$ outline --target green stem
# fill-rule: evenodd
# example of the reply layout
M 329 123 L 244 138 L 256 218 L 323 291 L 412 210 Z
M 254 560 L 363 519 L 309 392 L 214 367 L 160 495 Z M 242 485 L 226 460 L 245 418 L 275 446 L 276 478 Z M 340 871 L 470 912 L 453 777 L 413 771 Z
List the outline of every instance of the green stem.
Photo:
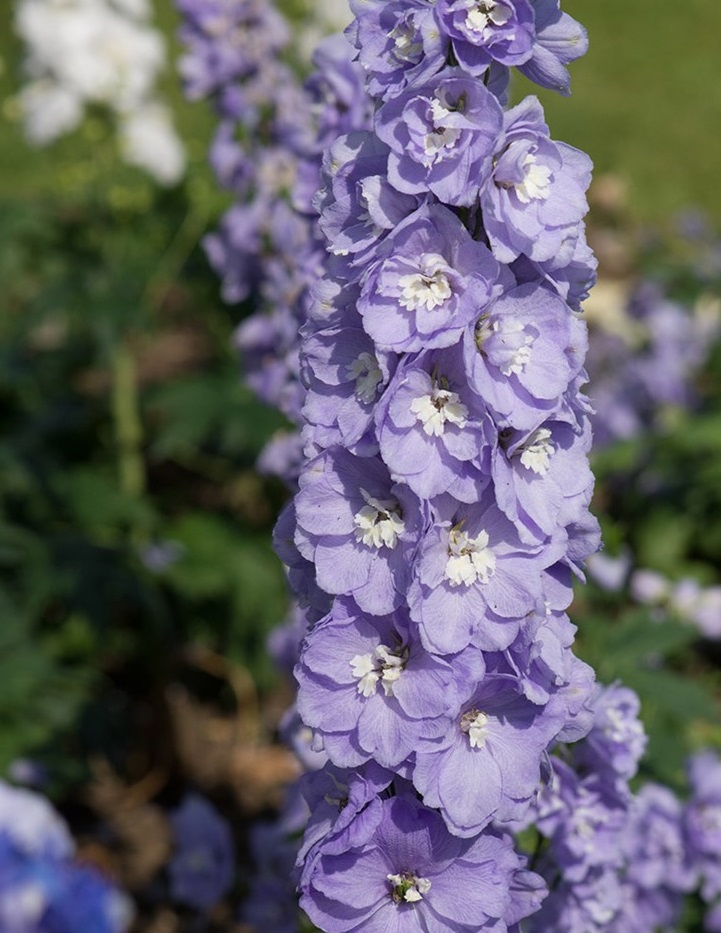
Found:
M 112 361 L 113 381 L 113 414 L 118 452 L 119 480 L 122 491 L 131 498 L 138 499 L 143 495 L 146 485 L 145 467 L 141 451 L 142 439 L 142 426 L 140 417 L 135 360 L 127 341 L 120 341 L 115 349 Z
M 164 254 L 159 260 L 156 273 L 147 283 L 140 300 L 141 305 L 149 308 L 161 305 L 170 283 L 179 276 L 180 272 L 188 257 L 197 244 L 208 220 L 209 210 L 206 204 L 191 206 L 177 231 L 169 243 Z

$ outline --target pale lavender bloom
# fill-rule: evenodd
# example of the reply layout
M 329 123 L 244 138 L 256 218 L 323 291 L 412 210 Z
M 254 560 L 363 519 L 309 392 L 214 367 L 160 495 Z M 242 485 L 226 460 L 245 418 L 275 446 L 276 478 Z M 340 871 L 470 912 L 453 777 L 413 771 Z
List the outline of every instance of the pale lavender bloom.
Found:
M 546 421 L 531 431 L 515 431 L 509 428 L 501 432 L 493 454 L 491 470 L 499 506 L 507 517 L 513 522 L 521 538 L 528 541 L 542 540 L 553 533 L 555 529 L 581 517 L 586 510 L 593 484 L 593 476 L 587 461 L 591 438 L 588 421 L 579 430 L 563 422 Z
M 626 900 L 636 917 L 636 929 L 677 928 L 683 896 L 696 886 L 697 878 L 689 857 L 683 831 L 683 805 L 668 788 L 655 784 L 645 784 L 630 806 L 630 820 L 621 839 L 625 858 L 624 885 L 627 891 Z M 646 921 L 644 928 L 638 925 L 642 918 Z
M 579 770 L 601 775 L 606 784 L 608 794 L 617 793 L 621 798 L 628 793 L 627 783 L 636 773 L 647 744 L 647 738 L 640 716 L 640 700 L 635 692 L 618 684 L 614 684 L 607 687 L 597 686 L 593 703 L 595 714 L 594 725 L 584 741 L 572 747 L 573 759 Z
M 564 549 L 562 541 L 527 544 L 520 539 L 514 527 L 499 510 L 490 489 L 485 491 L 478 503 L 462 506 L 449 498 L 438 503 L 438 519 L 425 535 L 419 548 L 416 574 L 408 593 L 411 617 L 418 623 L 424 647 L 433 653 L 448 654 L 461 650 L 472 642 L 484 650 L 502 650 L 511 644 L 531 613 L 540 609 L 543 602 L 543 570 L 556 561 Z
M 501 292 L 500 268 L 486 247 L 473 239 L 456 215 L 441 205 L 422 206 L 398 226 L 394 232 L 381 243 L 375 260 L 366 273 L 358 306 L 365 329 L 381 348 L 400 352 L 450 346 L 457 343 L 463 331 L 477 316 L 479 311 Z
M 522 818 L 536 794 L 539 785 L 542 755 L 564 724 L 563 704 L 551 700 L 544 707 L 532 703 L 523 695 L 515 678 L 507 675 L 488 674 L 462 706 L 460 712 L 438 749 L 418 749 L 412 780 L 427 805 L 439 808 L 450 831 L 461 837 L 477 836 L 492 820 L 503 822 Z
M 556 269 L 573 262 L 583 228 L 582 219 L 588 209 L 585 193 L 591 178 L 591 162 L 586 154 L 566 144 L 551 141 L 541 105 L 537 98 L 530 96 L 506 113 L 504 120 L 505 128 L 495 153 L 492 176 L 481 190 L 480 199 L 485 227 L 493 253 L 501 262 L 510 263 L 522 254 L 537 262 L 553 261 Z
M 536 36 L 530 59 L 518 66 L 520 72 L 540 86 L 555 90 L 565 95 L 570 94 L 570 79 L 565 65 L 583 56 L 589 47 L 585 29 L 567 14 L 561 11 L 559 0 L 530 0 L 534 10 Z
M 494 413 L 499 426 L 527 430 L 536 429 L 543 420 L 554 416 L 566 418 L 563 396 L 578 373 L 586 341 L 585 323 L 579 320 L 556 294 L 537 285 L 525 284 L 508 291 L 485 309 L 473 326 L 467 328 L 464 337 L 465 365 L 469 383 Z
M 447 492 L 460 501 L 471 503 L 477 500 L 482 490 L 488 485 L 489 460 L 495 436 L 491 420 L 479 399 L 469 391 L 463 378 L 462 355 L 455 348 L 451 350 L 430 351 L 404 359 L 375 410 L 376 429 L 381 453 L 393 475 L 403 479 L 420 498 L 429 499 Z
M 327 614 L 332 604 L 332 597 L 318 586 L 314 565 L 300 553 L 295 541 L 297 527 L 295 505 L 295 500 L 291 499 L 281 512 L 273 532 L 273 548 L 285 566 L 289 584 L 310 626 Z
M 692 756 L 687 765 L 692 797 L 687 805 L 685 817 L 686 836 L 691 857 L 702 881 L 701 894 L 708 903 L 721 896 L 721 760 L 716 752 L 707 749 Z
M 369 128 L 373 112 L 372 102 L 365 91 L 362 69 L 353 60 L 353 49 L 343 35 L 332 35 L 321 41 L 313 56 L 315 71 L 304 85 L 313 103 L 317 121 L 314 148 L 317 153 L 321 153 L 340 136 L 350 132 Z
M 451 40 L 452 47 L 459 64 L 472 75 L 480 75 L 495 61 L 507 66 L 517 66 L 529 60 L 532 54 L 535 35 L 534 12 L 529 0 L 438 0 L 436 10 L 439 27 Z
M 592 727 L 594 714 L 591 705 L 594 682 L 594 670 L 575 656 L 572 649 L 576 629 L 565 614 L 547 610 L 542 614 L 535 615 L 532 625 L 527 622 L 514 642 L 505 651 L 485 655 L 489 672 L 510 674 L 516 678 L 525 696 L 538 705 L 544 705 L 554 696 L 561 699 L 567 706 L 566 723 L 558 741 L 575 741 L 585 736 Z
M 417 84 L 442 68 L 445 64 L 449 41 L 439 30 L 435 18 L 433 4 L 425 0 L 351 0 L 351 8 L 356 18 L 345 32 L 358 50 L 358 59 L 367 74 L 367 87 L 370 94 L 381 99 L 392 98 L 410 84 Z
M 177 0 L 183 22 L 179 36 L 188 49 L 179 66 L 185 85 L 186 94 L 191 99 L 198 99 L 217 93 L 231 82 L 246 79 L 266 60 L 271 59 L 290 40 L 287 23 L 272 6 L 260 0 Z
M 422 86 L 414 84 L 401 94 L 388 100 L 377 112 L 375 118 L 375 132 L 391 149 L 388 165 L 388 179 L 397 190 L 411 194 L 425 194 L 429 189 L 442 203 L 469 207 L 474 204 L 491 170 L 491 157 L 497 148 L 497 140 L 503 128 L 503 112 L 495 97 L 486 87 L 457 68 L 446 68 Z
M 227 823 L 207 799 L 196 793 L 186 795 L 181 805 L 170 813 L 169 817 L 173 833 L 174 851 L 168 865 L 171 893 L 173 898 L 196 909 L 206 911 L 210 909 L 231 889 L 235 873 L 235 854 L 231 832 Z
M 583 933 L 629 933 L 629 927 L 617 924 L 624 921 L 625 894 L 618 874 L 614 869 L 594 868 L 580 881 L 570 881 L 562 876 L 542 905 L 540 910 L 528 920 L 529 933 Z
M 301 905 L 314 923 L 330 933 L 361 931 L 365 933 L 411 933 L 415 930 L 472 932 L 481 929 L 501 932 L 508 929 L 507 918 L 519 919 L 519 883 L 513 898 L 510 890 L 517 872 L 527 876 L 523 862 L 513 851 L 510 837 L 489 831 L 476 839 L 462 840 L 449 834 L 439 816 L 409 797 L 397 797 L 381 802 L 381 820 L 371 835 L 363 834 L 361 842 L 342 852 L 320 854 L 312 873 L 301 886 Z M 537 895 L 528 906 L 535 906 Z
M 623 799 L 614 792 L 608 793 L 605 780 L 592 772 L 582 778 L 567 763 L 553 757 L 553 780 L 542 789 L 536 808 L 536 827 L 550 841 L 544 875 L 551 877 L 558 869 L 571 885 L 580 882 L 594 871 L 612 869 L 616 872 L 622 864 L 621 835 L 627 824 L 630 793 L 627 788 Z
M 296 866 L 299 872 L 300 888 L 305 889 L 322 854 L 341 854 L 359 843 L 363 844 L 373 833 L 383 818 L 382 798 L 390 796 L 389 786 L 394 779 L 393 774 L 372 761 L 351 771 L 328 764 L 321 770 L 303 775 L 298 785 L 310 811 L 310 817 L 298 855 Z
M 261 220 L 267 209 L 266 205 L 258 201 L 252 204 L 235 204 L 222 216 L 218 231 L 206 235 L 203 240 L 203 245 L 211 265 L 222 280 L 221 294 L 226 303 L 237 303 L 247 298 L 260 282 L 260 270 L 257 265 L 257 256 L 261 248 L 260 227 Z
M 337 600 L 329 616 L 315 626 L 305 639 L 296 673 L 299 686 L 298 707 L 302 719 L 314 730 L 333 763 L 343 767 L 353 767 L 373 759 L 386 768 L 396 768 L 412 754 L 445 734 L 458 709 L 458 701 L 452 689 L 453 669 L 448 662 L 424 652 L 404 613 L 367 618 L 348 600 Z M 476 673 L 482 675 L 482 666 Z
M 328 251 L 338 256 L 351 255 L 349 262 L 353 266 L 368 260 L 371 249 L 419 206 L 421 199 L 396 190 L 386 178 L 389 148 L 372 133 L 359 131 L 338 138 L 324 154 L 322 179 L 324 187 L 317 193 L 314 204 L 319 213 L 319 226 L 328 241 Z
M 511 267 L 519 285 L 528 282 L 550 285 L 569 305 L 575 311 L 581 311 L 583 302 L 588 298 L 591 289 L 596 283 L 598 262 L 586 239 L 585 231 L 582 227 L 579 231 L 574 251 L 570 261 L 563 253 L 560 259 L 552 258 L 546 261 L 535 262 L 523 255 L 513 262 Z
M 424 524 L 424 514 L 417 498 L 407 487 L 393 482 L 383 462 L 377 458 L 357 458 L 342 449 L 332 449 L 309 463 L 300 481 L 301 487 L 296 500 L 297 529 L 294 540 L 302 555 L 315 564 L 318 583 L 327 593 L 352 596 L 362 609 L 374 615 L 385 615 L 401 605 L 408 587 L 412 557 Z
M 348 314 L 343 325 L 337 324 L 310 334 L 304 342 L 302 360 L 304 383 L 307 389 L 303 412 L 306 421 L 305 438 L 324 447 L 338 444 L 365 455 L 377 453 L 377 444 L 372 428 L 375 405 L 387 386 L 396 365 L 396 354 L 377 350 L 372 340 L 362 328 L 360 316 Z

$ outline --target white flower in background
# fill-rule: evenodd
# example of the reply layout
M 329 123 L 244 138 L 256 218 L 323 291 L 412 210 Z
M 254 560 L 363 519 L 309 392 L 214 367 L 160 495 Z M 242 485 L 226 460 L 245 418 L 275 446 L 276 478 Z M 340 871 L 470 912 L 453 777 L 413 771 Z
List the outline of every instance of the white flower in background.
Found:
M 45 80 L 38 80 L 27 85 L 20 93 L 19 100 L 25 123 L 26 135 L 31 142 L 41 146 L 48 144 L 60 136 L 73 130 L 79 125 L 83 117 L 83 105 L 78 96 L 64 87 Z
M 151 11 L 147 0 L 19 0 L 15 18 L 16 30 L 26 46 L 25 72 L 30 80 L 19 96 L 28 138 L 39 145 L 46 144 L 79 125 L 87 104 L 104 106 L 120 121 L 124 150 L 130 163 L 142 166 L 163 183 L 173 183 L 181 176 L 184 158 L 167 109 L 154 99 L 154 86 L 166 59 L 165 39 L 150 24 Z M 153 138 L 157 145 L 157 152 L 149 153 Z M 161 165 L 163 158 L 169 159 L 168 165 Z
M 119 129 L 121 150 L 126 161 L 146 171 L 162 184 L 175 184 L 182 176 L 185 165 L 184 150 L 173 128 L 170 110 L 162 104 L 155 102 L 149 102 L 125 115 L 121 120 Z

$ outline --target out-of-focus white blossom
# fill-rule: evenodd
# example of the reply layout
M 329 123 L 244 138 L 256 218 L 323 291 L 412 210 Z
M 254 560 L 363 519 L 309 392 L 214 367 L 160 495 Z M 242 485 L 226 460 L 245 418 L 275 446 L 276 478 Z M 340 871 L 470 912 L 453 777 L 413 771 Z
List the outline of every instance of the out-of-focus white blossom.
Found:
M 67 88 L 46 80 L 40 79 L 29 84 L 21 91 L 19 99 L 24 118 L 26 134 L 29 140 L 38 145 L 45 145 L 64 134 L 70 132 L 78 126 L 83 117 L 83 104 L 79 96 Z
M 155 84 L 166 59 L 165 39 L 150 24 L 151 10 L 147 0 L 19 0 L 15 17 L 16 30 L 26 46 L 25 71 L 29 79 L 19 96 L 28 139 L 42 146 L 77 127 L 83 118 L 86 105 L 103 106 L 120 122 L 123 150 L 128 161 L 142 167 L 163 184 L 175 183 L 183 172 L 184 156 L 167 109 L 155 99 Z
M 160 183 L 170 185 L 176 183 L 182 176 L 185 165 L 184 150 L 174 130 L 170 110 L 162 104 L 151 101 L 123 116 L 119 127 L 121 150 L 126 161 L 143 169 L 157 179 Z

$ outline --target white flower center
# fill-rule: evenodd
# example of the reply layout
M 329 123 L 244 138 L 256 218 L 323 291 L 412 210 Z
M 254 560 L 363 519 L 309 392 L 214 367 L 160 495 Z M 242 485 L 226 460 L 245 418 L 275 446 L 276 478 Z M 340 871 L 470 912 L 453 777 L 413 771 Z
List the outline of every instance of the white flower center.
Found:
M 546 428 L 540 428 L 532 433 L 520 449 L 520 461 L 525 468 L 539 475 L 545 475 L 550 467 L 550 459 L 555 450 L 550 440 L 552 432 Z
M 370 204 L 368 194 L 366 190 L 366 179 L 357 184 L 357 193 L 359 210 L 357 216 L 358 221 L 367 227 L 370 233 L 375 236 L 378 236 L 384 232 L 382 228 L 375 222 L 370 212 Z
M 479 322 L 476 328 L 476 344 L 479 350 L 483 351 L 484 344 L 487 344 L 487 351 L 494 365 L 498 367 L 503 375 L 508 377 L 512 374 L 520 375 L 530 360 L 533 337 L 524 333 L 524 324 L 516 320 L 510 320 L 506 318 L 493 320 L 486 318 Z
M 435 386 L 431 395 L 422 396 L 414 399 L 410 406 L 410 410 L 423 425 L 423 431 L 429 436 L 442 436 L 447 421 L 461 428 L 466 426 L 468 414 L 468 409 L 460 400 L 458 394 Z
M 577 801 L 570 816 L 574 834 L 580 842 L 584 851 L 590 854 L 594 851 L 596 837 L 608 820 L 608 816 L 599 810 L 593 799 L 588 802 L 582 799 Z
M 484 748 L 489 732 L 489 717 L 483 712 L 473 709 L 463 714 L 460 721 L 460 726 L 461 732 L 468 735 L 470 748 Z
M 404 307 L 412 312 L 424 307 L 430 311 L 442 305 L 452 294 L 451 286 L 445 272 L 447 265 L 442 255 L 433 253 L 423 254 L 420 260 L 420 269 L 416 272 L 401 276 L 397 281 L 402 291 L 398 302 Z
M 628 746 L 634 742 L 643 741 L 645 737 L 645 730 L 640 721 L 625 714 L 623 710 L 610 706 L 605 709 L 604 714 L 605 721 L 602 728 L 603 733 L 611 741 Z
M 394 43 L 394 53 L 398 59 L 406 61 L 418 61 L 422 52 L 422 43 L 416 40 L 417 32 L 409 23 L 398 23 L 387 36 L 392 39 Z
M 393 696 L 393 687 L 403 671 L 409 654 L 407 649 L 401 647 L 395 652 L 381 643 L 374 652 L 363 655 L 357 655 L 350 660 L 353 676 L 358 679 L 357 691 L 365 697 L 369 697 L 375 694 L 378 683 L 381 682 L 386 696 Z
M 346 369 L 346 378 L 355 380 L 355 394 L 362 402 L 369 403 L 374 400 L 379 385 L 383 380 L 383 375 L 376 358 L 371 352 L 363 351 Z
M 407 903 L 415 903 L 422 900 L 423 895 L 427 894 L 431 887 L 431 881 L 426 878 L 418 878 L 414 873 L 406 872 L 396 874 L 387 874 L 387 880 L 392 884 L 391 898 L 396 903 L 406 902 Z
M 488 583 L 496 568 L 496 556 L 488 545 L 489 541 L 488 533 L 483 529 L 475 539 L 470 537 L 464 532 L 456 528 L 450 532 L 448 544 L 448 558 L 445 570 L 445 576 L 450 582 L 452 586 L 464 585 L 469 586 L 479 580 L 483 584 Z
M 547 200 L 550 194 L 551 171 L 548 167 L 538 164 L 536 157 L 529 152 L 523 160 L 524 178 L 522 182 L 514 186 L 516 195 L 521 202 L 526 204 L 534 200 Z
M 401 517 L 399 503 L 395 500 L 378 500 L 361 488 L 361 493 L 367 504 L 355 515 L 354 519 L 356 539 L 367 546 L 378 548 L 385 546 L 391 549 L 395 548 L 398 538 L 405 530 L 405 524 Z
M 488 28 L 505 25 L 511 17 L 511 10 L 501 5 L 495 0 L 475 0 L 469 5 L 466 20 L 466 28 L 471 31 L 482 35 Z
M 441 160 L 448 150 L 452 148 L 461 135 L 460 129 L 444 125 L 452 111 L 446 105 L 439 97 L 434 97 L 430 102 L 431 117 L 433 124 L 433 129 L 425 135 L 423 143 L 424 152 L 428 158 L 424 160 L 427 166 Z

